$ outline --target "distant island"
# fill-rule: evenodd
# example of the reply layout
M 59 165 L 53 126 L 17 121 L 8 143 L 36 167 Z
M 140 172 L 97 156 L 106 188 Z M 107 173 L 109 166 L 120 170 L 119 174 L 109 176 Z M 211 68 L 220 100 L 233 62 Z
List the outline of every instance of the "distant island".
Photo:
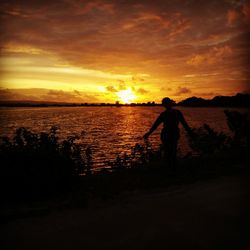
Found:
M 214 98 L 210 99 L 205 99 L 198 97 L 191 97 L 184 100 L 176 104 L 179 106 L 192 107 L 250 107 L 250 94 L 243 94 L 239 93 L 234 96 L 215 96 Z
M 191 107 L 250 107 L 250 94 L 245 94 L 239 93 L 233 96 L 216 96 L 211 99 L 206 99 L 199 97 L 190 97 L 179 102 L 175 104 L 176 106 Z M 107 106 L 113 106 L 117 107 L 126 106 L 161 106 L 161 103 L 155 103 L 154 101 L 150 102 L 142 103 L 138 103 L 122 104 L 117 101 L 114 103 L 81 103 L 47 102 L 36 101 L 22 100 L 18 100 L 14 101 L 0 101 L 0 107 L 91 107 L 96 106 L 100 107 Z

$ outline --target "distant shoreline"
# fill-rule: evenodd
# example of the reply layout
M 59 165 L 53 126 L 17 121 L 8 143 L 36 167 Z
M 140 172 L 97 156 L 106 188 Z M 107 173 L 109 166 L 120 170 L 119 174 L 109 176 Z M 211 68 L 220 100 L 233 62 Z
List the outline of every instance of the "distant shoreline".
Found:
M 54 108 L 66 108 L 81 107 L 85 108 L 98 107 L 102 108 L 105 107 L 112 107 L 116 108 L 125 107 L 159 107 L 163 106 L 161 104 L 151 105 L 132 105 L 126 104 L 117 106 L 115 105 L 73 105 L 38 105 L 40 104 L 36 105 L 2 105 L 0 103 L 0 108 Z M 177 105 L 174 107 L 193 108 L 249 108 L 249 106 L 191 106 Z
M 118 102 L 114 103 L 73 103 L 51 102 L 38 101 L 20 100 L 14 101 L 0 101 L 0 107 L 142 107 L 148 107 L 161 106 L 161 103 L 155 103 L 154 101 L 145 103 L 138 103 L 122 104 Z M 177 103 L 176 102 L 176 106 L 185 107 L 211 107 L 240 108 L 244 108 L 250 107 L 250 94 L 241 94 L 239 93 L 234 96 L 216 96 L 211 99 L 205 99 L 198 97 L 191 97 Z

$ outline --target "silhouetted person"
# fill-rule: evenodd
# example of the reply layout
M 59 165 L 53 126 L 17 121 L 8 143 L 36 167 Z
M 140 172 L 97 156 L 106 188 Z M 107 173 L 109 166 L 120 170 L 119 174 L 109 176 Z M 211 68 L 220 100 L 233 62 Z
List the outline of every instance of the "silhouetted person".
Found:
M 179 127 L 178 126 L 180 122 L 186 130 L 191 137 L 192 135 L 192 131 L 191 129 L 185 120 L 181 112 L 181 111 L 172 108 L 174 101 L 167 97 L 165 97 L 162 101 L 163 106 L 167 109 L 166 110 L 160 114 L 150 129 L 142 138 L 147 139 L 153 131 L 157 129 L 158 126 L 162 123 L 163 123 L 163 128 L 161 132 L 161 140 L 163 145 L 164 153 L 166 157 L 167 163 L 169 167 L 175 169 L 176 163 L 177 146 L 180 135 Z

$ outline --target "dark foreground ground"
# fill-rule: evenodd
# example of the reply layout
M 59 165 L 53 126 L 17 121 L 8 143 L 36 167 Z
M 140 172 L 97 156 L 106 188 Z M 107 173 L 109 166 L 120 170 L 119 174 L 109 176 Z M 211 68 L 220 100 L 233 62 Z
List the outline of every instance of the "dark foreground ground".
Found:
M 1 227 L 1 249 L 22 249 L 26 250 L 33 249 L 37 250 L 54 249 L 153 249 L 250 249 L 249 227 L 250 223 L 249 207 L 250 195 L 250 173 L 249 171 L 231 176 L 223 176 L 212 179 L 200 181 L 190 184 L 180 185 L 149 190 L 135 191 L 128 191 L 108 200 L 100 202 L 95 200 L 85 208 L 76 208 L 56 210 L 42 216 L 15 219 L 4 223 Z

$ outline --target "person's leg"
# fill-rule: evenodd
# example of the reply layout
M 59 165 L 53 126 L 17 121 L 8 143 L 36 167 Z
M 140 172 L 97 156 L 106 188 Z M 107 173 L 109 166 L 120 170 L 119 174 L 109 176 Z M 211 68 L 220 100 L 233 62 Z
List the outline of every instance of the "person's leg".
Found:
M 168 143 L 165 143 L 166 157 L 166 162 L 168 167 L 173 170 L 176 170 L 176 165 L 177 149 L 177 142 L 179 141 L 175 140 L 170 141 L 169 139 Z
M 176 163 L 177 151 L 177 147 L 179 136 L 179 134 L 178 133 L 170 134 L 162 133 L 161 136 L 162 145 L 163 153 L 162 155 L 166 162 L 167 167 L 174 170 L 176 169 Z
M 161 132 L 161 142 L 162 142 L 160 150 L 161 150 L 161 157 L 162 159 L 166 159 L 167 146 L 167 142 L 166 133 L 163 129 Z
M 178 142 L 176 139 L 174 142 L 173 140 L 172 147 L 172 167 L 175 171 L 176 170 L 177 164 L 176 165 L 177 157 L 177 146 Z

